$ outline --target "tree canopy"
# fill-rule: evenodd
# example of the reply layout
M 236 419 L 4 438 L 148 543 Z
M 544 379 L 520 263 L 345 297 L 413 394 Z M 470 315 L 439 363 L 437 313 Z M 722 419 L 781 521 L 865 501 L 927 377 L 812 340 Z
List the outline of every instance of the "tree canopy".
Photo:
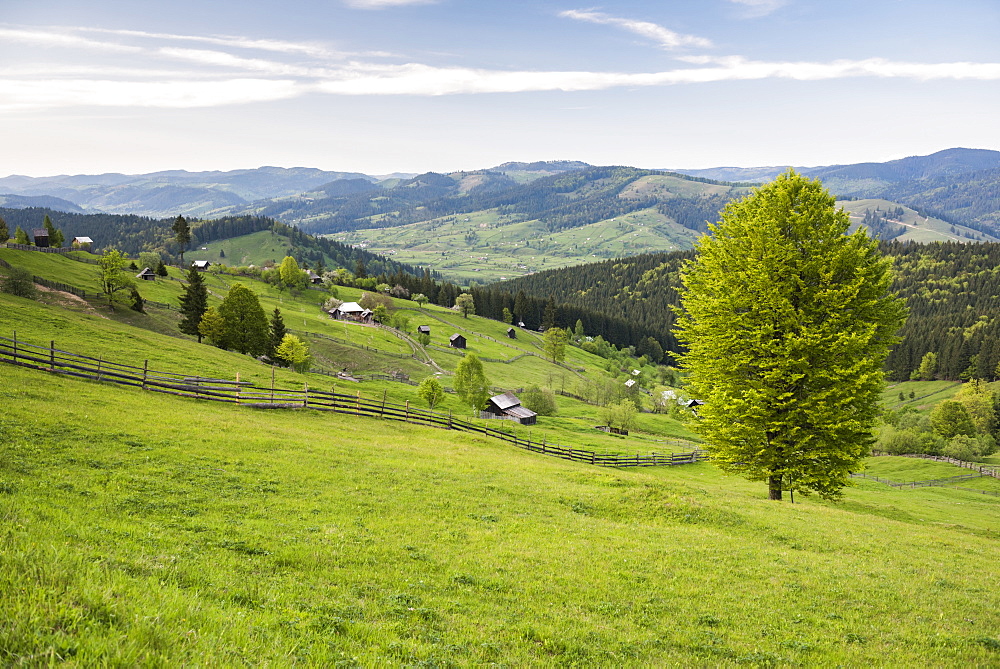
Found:
M 688 347 L 681 359 L 689 374 L 689 391 L 704 403 L 695 426 L 706 439 L 711 456 L 722 469 L 768 483 L 770 499 L 781 499 L 783 489 L 836 498 L 869 449 L 884 378 L 882 364 L 907 313 L 901 300 L 891 293 L 891 266 L 863 231 L 846 234 L 851 221 L 821 184 L 789 171 L 744 199 L 728 205 L 709 236 L 698 241 L 696 258 L 685 266 L 677 335 Z
M 256 295 L 250 289 L 239 283 L 234 283 L 218 308 L 218 312 L 224 322 L 223 348 L 229 349 L 255 356 L 264 355 L 268 349 L 269 327 L 267 318 Z
M 456 367 L 453 382 L 455 390 L 462 402 L 468 405 L 475 411 L 482 410 L 490 396 L 489 385 L 485 375 L 482 363 L 474 353 L 467 353 Z

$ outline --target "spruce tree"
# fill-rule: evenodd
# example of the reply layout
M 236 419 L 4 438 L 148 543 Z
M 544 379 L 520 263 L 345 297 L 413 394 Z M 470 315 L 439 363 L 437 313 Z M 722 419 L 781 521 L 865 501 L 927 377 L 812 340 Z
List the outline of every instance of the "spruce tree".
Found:
M 192 267 L 188 271 L 187 276 L 188 284 L 184 287 L 183 292 L 179 299 L 183 316 L 179 326 L 180 331 L 186 334 L 197 336 L 200 344 L 203 335 L 199 327 L 204 314 L 208 308 L 208 291 L 204 284 L 204 278 L 201 272 Z
M 770 499 L 782 500 L 782 490 L 815 492 L 826 498 L 837 498 L 870 449 L 884 381 L 882 365 L 907 312 L 902 301 L 890 292 L 892 277 L 890 262 L 879 255 L 877 244 L 861 231 L 846 235 L 851 220 L 819 182 L 807 179 L 790 170 L 744 199 L 727 205 L 720 223 L 710 226 L 712 235 L 699 240 L 696 258 L 682 270 L 682 306 L 678 310 L 678 338 L 689 347 L 680 358 L 688 373 L 688 391 L 704 403 L 694 426 L 703 436 L 712 459 L 721 468 L 754 481 L 767 481 Z
M 281 345 L 287 332 L 287 330 L 284 324 L 280 309 L 276 307 L 270 320 L 268 349 L 267 356 L 273 361 L 281 363 L 281 359 L 276 357 L 276 351 Z
M 181 261 L 181 265 L 183 268 L 183 258 L 184 252 L 187 246 L 191 241 L 192 237 L 190 227 L 186 220 L 183 216 L 178 215 L 175 220 L 172 226 L 172 230 L 174 234 L 174 241 L 179 245 L 179 253 Z
M 49 215 L 47 213 L 43 219 L 43 226 L 47 232 L 49 237 L 49 245 L 53 248 L 61 248 L 65 240 L 62 232 L 54 226 Z
M 0 243 L 6 243 L 10 237 L 10 233 L 9 228 L 5 220 L 0 216 Z

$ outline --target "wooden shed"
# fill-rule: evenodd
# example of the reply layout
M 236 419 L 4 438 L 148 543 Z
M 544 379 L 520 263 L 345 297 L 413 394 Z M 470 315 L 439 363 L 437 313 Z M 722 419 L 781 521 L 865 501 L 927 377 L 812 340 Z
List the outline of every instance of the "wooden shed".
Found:
M 93 245 L 93 241 L 90 237 L 84 236 L 75 236 L 72 242 L 72 247 L 75 248 L 89 251 Z
M 136 279 L 137 278 L 148 281 L 153 281 L 156 277 L 155 273 L 149 267 L 145 267 L 140 273 L 136 275 Z
M 208 269 L 211 264 L 210 261 L 202 260 L 197 260 L 192 263 L 192 265 L 195 269 L 199 271 L 204 271 Z
M 418 334 L 425 334 L 429 335 L 431 334 L 431 330 L 429 325 L 422 325 L 417 327 Z
M 50 241 L 48 231 L 44 228 L 37 229 L 34 229 L 32 234 L 35 246 L 41 248 L 50 247 Z
M 462 334 L 456 333 L 449 338 L 449 342 L 450 346 L 460 349 L 466 349 L 466 339 Z
M 485 409 L 481 413 L 482 418 L 498 418 L 515 421 L 523 425 L 534 425 L 537 421 L 537 414 L 521 405 L 520 400 L 510 392 L 492 397 L 488 400 Z
M 507 329 L 506 333 L 508 337 L 512 339 L 516 339 L 516 330 L 512 327 L 511 327 Z
M 308 281 L 312 284 L 319 284 L 323 281 L 322 277 L 311 270 L 307 270 L 307 275 Z

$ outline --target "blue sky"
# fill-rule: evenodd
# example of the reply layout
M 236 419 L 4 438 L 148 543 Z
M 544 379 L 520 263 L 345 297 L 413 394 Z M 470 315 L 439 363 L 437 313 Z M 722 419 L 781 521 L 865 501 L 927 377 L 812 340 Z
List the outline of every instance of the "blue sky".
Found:
M 458 0 L 113 1 L 3 0 L 0 17 L 0 176 L 250 168 L 263 165 L 302 166 L 376 174 L 485 168 L 505 161 L 570 159 L 653 168 L 830 164 L 888 160 L 957 146 L 1000 149 L 1000 3 L 996 0 L 705 0 L 582 4 L 569 0 L 485 2 Z

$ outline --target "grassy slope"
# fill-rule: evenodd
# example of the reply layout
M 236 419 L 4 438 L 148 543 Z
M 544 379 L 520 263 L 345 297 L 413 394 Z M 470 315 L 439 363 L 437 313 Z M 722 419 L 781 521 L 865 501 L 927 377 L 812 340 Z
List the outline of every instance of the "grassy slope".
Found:
M 907 231 L 897 239 L 901 241 L 910 241 L 920 243 L 928 243 L 938 241 L 955 241 L 966 242 L 970 240 L 962 235 L 966 233 L 974 234 L 985 241 L 1000 241 L 996 238 L 963 226 L 955 226 L 940 219 L 921 215 L 909 207 L 902 207 L 905 213 L 897 222 L 905 226 Z M 878 207 L 882 210 L 895 209 L 900 204 L 888 200 L 873 198 L 855 200 L 839 201 L 837 204 L 845 209 L 850 215 L 853 222 L 861 223 L 866 209 L 874 210 Z M 957 233 L 951 233 L 953 226 Z
M 230 266 L 243 266 L 253 264 L 261 267 L 268 259 L 278 264 L 286 256 L 290 246 L 288 238 L 267 230 L 224 240 L 218 240 L 206 243 L 194 250 L 185 253 L 185 258 L 191 261 L 200 260 L 207 260 L 214 263 L 223 263 Z M 225 257 L 220 257 L 220 251 L 225 252 Z
M 267 386 L 271 369 L 244 356 L 227 353 L 180 335 L 176 328 L 177 312 L 148 308 L 149 315 L 140 315 L 120 306 L 113 314 L 104 307 L 75 302 L 68 303 L 84 313 L 65 310 L 63 301 L 54 299 L 49 307 L 0 294 L 0 307 L 10 303 L 10 309 L 0 309 L 0 335 L 9 337 L 16 329 L 20 338 L 42 346 L 55 339 L 58 348 L 94 356 L 101 356 L 141 367 L 147 358 L 151 368 L 233 378 L 238 371 L 243 379 Z M 244 283 L 257 293 L 267 313 L 280 306 L 287 327 L 307 333 L 317 365 L 325 370 L 348 370 L 362 373 L 404 371 L 419 381 L 434 370 L 409 357 L 411 348 L 392 334 L 372 328 L 330 320 L 319 312 L 317 302 L 324 294 L 308 290 L 298 297 L 282 293 L 258 281 L 207 273 L 206 278 L 214 305 L 235 281 Z M 559 397 L 559 420 L 544 419 L 529 431 L 505 422 L 503 427 L 534 439 L 605 452 L 688 450 L 684 445 L 667 446 L 663 440 L 693 437 L 683 425 L 662 415 L 641 414 L 638 429 L 627 440 L 592 429 L 601 423 L 598 408 L 570 398 Z M 445 370 L 453 371 L 461 357 L 448 346 L 448 337 L 459 330 L 469 337 L 469 350 L 487 358 L 510 359 L 526 351 L 541 353 L 539 334 L 519 330 L 519 340 L 507 340 L 505 324 L 478 317 L 463 318 L 451 310 L 429 304 L 422 312 L 410 301 L 396 300 L 410 317 L 410 331 L 425 323 L 432 326 L 432 355 Z M 517 389 L 537 384 L 577 392 L 585 379 L 593 383 L 611 382 L 603 359 L 570 346 L 567 361 L 585 373 L 574 373 L 534 354 L 509 363 L 486 363 L 487 376 L 494 387 Z M 36 273 L 88 288 L 96 267 L 48 254 L 0 249 L 0 257 Z M 367 397 L 389 396 L 390 400 L 422 403 L 413 386 L 387 382 L 348 383 L 316 374 L 303 376 L 279 369 L 278 378 L 312 387 L 362 393 Z M 169 280 L 143 283 L 140 288 L 145 295 L 154 289 L 157 301 L 176 304 L 181 288 L 180 273 L 171 267 Z M 469 410 L 451 393 L 436 410 L 467 416 Z M 340 287 L 340 297 L 346 300 L 359 300 L 361 290 Z M 351 347 L 318 335 L 354 342 Z M 121 330 L 122 324 L 140 326 Z M 450 386 L 448 375 L 442 381 Z
M 4 662 L 151 665 L 264 663 L 357 664 L 726 665 L 744 664 L 986 666 L 998 662 L 996 595 L 982 575 L 998 557 L 997 498 L 939 489 L 900 491 L 864 481 L 839 505 L 807 500 L 793 506 L 765 501 L 762 486 L 722 476 L 708 464 L 661 470 L 604 470 L 540 457 L 467 435 L 315 412 L 269 412 L 168 397 L 6 367 L 0 379 L 0 513 L 3 517 L 0 580 L 6 613 L 0 641 Z

